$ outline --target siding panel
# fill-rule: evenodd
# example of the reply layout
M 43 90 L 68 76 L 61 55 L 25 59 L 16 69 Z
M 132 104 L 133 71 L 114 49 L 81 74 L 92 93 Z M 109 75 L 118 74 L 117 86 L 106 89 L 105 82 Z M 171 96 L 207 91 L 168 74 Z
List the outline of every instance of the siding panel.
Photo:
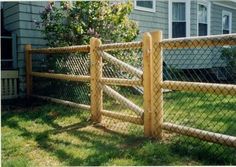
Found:
M 46 46 L 46 42 L 43 38 L 43 34 L 39 31 L 41 30 L 35 26 L 34 21 L 35 20 L 41 21 L 40 15 L 40 11 L 41 13 L 44 8 L 45 4 L 47 4 L 47 2 L 43 1 L 45 2 L 5 2 L 4 5 L 4 24 L 6 29 L 10 31 L 12 31 L 17 34 L 17 54 L 19 73 L 19 90 L 20 96 L 25 94 L 25 71 L 24 48 L 25 44 L 32 44 L 33 47 L 44 47 Z

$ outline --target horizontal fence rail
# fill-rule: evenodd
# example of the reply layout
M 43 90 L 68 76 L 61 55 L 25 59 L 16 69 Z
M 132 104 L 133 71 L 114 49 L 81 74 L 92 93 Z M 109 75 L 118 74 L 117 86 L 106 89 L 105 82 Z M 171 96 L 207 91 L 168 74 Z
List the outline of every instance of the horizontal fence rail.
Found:
M 142 80 L 138 79 L 125 79 L 109 78 L 102 78 L 101 81 L 102 84 L 111 85 L 127 86 L 142 86 Z
M 48 48 L 32 49 L 29 51 L 32 53 L 49 54 L 62 53 L 68 53 L 83 52 L 89 52 L 90 48 L 90 46 L 88 45 L 81 45 L 79 46 L 72 46 L 64 47 Z
M 227 35 L 214 35 L 206 37 L 191 37 L 183 38 L 169 39 L 165 39 L 160 42 L 160 44 L 163 48 L 167 49 L 171 49 L 188 48 L 192 48 L 217 46 L 234 45 L 236 45 L 236 34 L 231 34 Z
M 44 96 L 35 95 L 31 95 L 32 97 L 41 99 L 49 101 L 56 103 L 61 104 L 72 107 L 84 109 L 86 110 L 90 110 L 90 106 L 88 105 L 75 103 L 70 101 L 63 100 L 55 98 Z
M 185 91 L 198 92 L 215 94 L 220 95 L 229 95 L 236 96 L 236 85 L 228 84 L 224 84 L 206 83 L 189 82 L 171 81 L 164 81 L 162 87 L 165 89 L 176 90 Z
M 121 50 L 129 49 L 133 48 L 131 49 L 137 48 L 141 48 L 142 46 L 142 42 L 129 42 L 125 43 L 121 43 L 105 44 L 101 45 L 98 49 L 100 50 L 107 51 L 111 51 L 116 50 L 114 51 Z
M 220 133 L 215 133 L 198 129 L 174 124 L 170 123 L 163 123 L 162 128 L 165 130 L 171 131 L 177 133 L 194 137 L 208 141 L 222 144 L 233 147 L 236 147 L 236 137 L 227 135 L 219 134 Z
M 90 76 L 77 75 L 61 74 L 50 73 L 36 72 L 31 72 L 31 76 L 37 77 L 48 78 L 55 79 L 64 80 L 71 81 L 75 81 L 79 82 L 77 81 L 89 82 L 90 80 Z

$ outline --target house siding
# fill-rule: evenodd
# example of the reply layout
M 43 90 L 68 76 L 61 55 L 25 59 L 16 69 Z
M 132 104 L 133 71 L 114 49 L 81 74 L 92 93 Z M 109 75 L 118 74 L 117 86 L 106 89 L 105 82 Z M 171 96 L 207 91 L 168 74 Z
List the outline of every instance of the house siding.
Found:
M 173 51 L 177 54 L 171 55 L 168 51 L 164 51 L 164 60 L 166 64 L 174 68 L 181 69 L 199 69 L 219 67 L 223 67 L 227 64 L 220 58 L 221 54 L 221 50 L 218 48 L 211 50 L 213 52 L 209 52 L 209 49 L 200 48 L 202 49 L 182 49 L 181 54 L 177 48 Z M 156 1 L 156 12 L 147 12 L 134 9 L 132 13 L 130 18 L 138 22 L 139 24 L 139 28 L 141 33 L 157 30 L 163 30 L 163 38 L 168 38 L 168 31 L 169 27 L 168 22 L 168 1 Z M 220 6 L 215 4 L 211 2 L 210 8 L 211 6 L 210 33 L 211 35 L 222 34 L 222 10 L 224 10 L 232 12 L 232 33 L 236 33 L 236 10 Z M 197 23 L 198 25 L 197 16 L 197 10 L 198 0 L 192 0 L 190 6 L 191 4 L 190 15 L 190 36 L 197 36 L 198 34 Z
M 211 8 L 211 35 L 212 35 L 222 34 L 222 12 L 223 10 L 228 11 L 232 13 L 232 33 L 236 33 L 236 10 L 234 9 L 229 8 L 217 5 L 217 4 L 212 3 Z
M 139 39 L 144 32 L 149 32 L 154 30 L 158 30 L 158 29 L 163 31 L 163 36 L 164 38 L 168 38 L 168 2 L 166 1 L 156 1 L 156 12 L 148 12 L 135 9 L 132 12 L 130 16 L 130 19 L 132 19 L 138 22 L 140 32 L 140 36 Z
M 44 47 L 46 46 L 46 42 L 43 38 L 43 34 L 41 33 L 40 29 L 35 26 L 34 21 L 35 20 L 40 21 L 40 12 L 42 12 L 47 2 L 39 1 L 41 2 L 4 2 L 3 4 L 4 18 L 4 27 L 9 31 L 16 34 L 17 36 L 17 58 L 19 74 L 19 95 L 24 97 L 25 93 L 25 57 L 24 50 L 25 44 L 30 44 L 35 48 L 40 47 Z

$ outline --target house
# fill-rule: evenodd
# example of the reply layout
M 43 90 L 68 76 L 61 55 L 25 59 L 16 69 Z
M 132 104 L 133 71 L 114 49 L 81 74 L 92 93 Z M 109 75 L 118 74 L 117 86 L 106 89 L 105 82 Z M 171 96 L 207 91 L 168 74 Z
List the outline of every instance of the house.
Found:
M 236 33 L 236 0 L 221 1 L 201 0 L 147 0 L 145 1 L 134 1 L 134 9 L 129 17 L 138 22 L 141 33 L 159 29 L 163 31 L 164 38 L 173 38 L 195 36 L 202 36 L 222 34 Z M 20 96 L 24 96 L 25 92 L 25 79 L 24 48 L 25 44 L 32 44 L 32 47 L 36 48 L 45 47 L 47 42 L 43 38 L 43 36 L 35 21 L 40 19 L 40 14 L 48 3 L 44 1 L 34 1 L 32 2 L 20 1 L 18 2 L 1 2 L 1 9 L 2 17 L 1 22 L 6 34 L 1 34 L 2 45 L 7 40 L 11 40 L 11 47 L 5 49 L 11 50 L 7 56 L 2 56 L 1 61 L 2 67 L 1 71 L 3 76 L 8 76 L 9 70 L 12 74 L 12 78 L 2 78 L 2 93 L 3 97 L 10 97 L 18 92 Z M 175 60 L 171 60 L 167 53 L 164 53 L 166 64 L 181 69 L 219 69 L 217 63 L 211 58 L 196 64 L 188 66 Z M 195 52 L 199 54 L 196 55 L 203 56 L 200 53 L 203 50 L 188 50 L 185 54 L 186 57 L 190 57 Z M 16 80 L 18 80 L 18 86 L 16 86 Z M 12 94 L 9 96 L 6 94 Z
M 149 1 L 136 1 L 134 3 L 134 9 L 131 15 L 131 19 L 138 21 L 141 32 L 151 31 L 154 29 L 161 29 L 163 32 L 164 39 L 171 38 L 202 36 L 236 33 L 236 1 L 234 0 L 221 1 L 207 0 L 170 0 L 162 1 L 164 0 L 157 1 L 153 0 Z M 206 74 L 205 78 L 215 75 L 215 80 L 221 81 L 222 80 L 226 80 L 230 77 L 225 71 L 226 62 L 220 58 L 221 54 L 220 48 L 202 48 L 200 49 L 181 49 L 181 51 L 176 50 L 171 54 L 170 52 L 164 51 L 164 60 L 166 65 L 175 69 L 180 69 L 187 74 L 191 73 L 192 74 L 197 73 Z

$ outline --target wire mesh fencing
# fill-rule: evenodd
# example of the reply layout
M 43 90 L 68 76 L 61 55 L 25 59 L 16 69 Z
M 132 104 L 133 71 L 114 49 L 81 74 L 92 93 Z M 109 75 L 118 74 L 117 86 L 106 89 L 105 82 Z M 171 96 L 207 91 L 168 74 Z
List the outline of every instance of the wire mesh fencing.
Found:
M 53 101 L 90 110 L 91 120 L 114 131 L 134 135 L 143 135 L 171 141 L 174 150 L 180 153 L 187 152 L 192 155 L 221 162 L 235 162 L 236 156 L 236 128 L 234 124 L 236 119 L 236 35 L 230 35 L 177 39 L 170 39 L 162 40 L 162 32 L 144 33 L 144 39 L 140 42 L 136 42 L 109 44 L 102 44 L 99 39 L 91 38 L 90 45 L 82 46 L 74 46 L 65 48 L 35 49 L 25 54 L 34 54 L 33 65 L 33 72 L 31 71 L 32 65 L 28 55 L 27 60 L 27 85 L 31 87 L 33 78 L 33 92 L 39 97 Z M 28 88 L 26 94 L 31 94 Z
M 102 74 L 101 85 L 103 92 L 103 109 L 102 113 L 103 117 L 102 124 L 107 127 L 111 129 L 125 133 L 133 134 L 137 135 L 143 134 L 143 129 L 142 125 L 143 105 L 143 90 L 141 77 L 142 75 L 143 61 L 142 63 L 143 58 L 141 44 L 140 42 L 136 43 L 132 43 L 109 45 L 101 45 L 98 49 L 97 53 L 102 57 L 103 66 L 102 67 Z
M 51 50 L 51 52 L 47 50 L 46 53 L 42 53 L 36 50 L 36 53 L 33 53 L 32 60 L 32 71 L 33 79 L 32 77 L 33 82 L 32 87 L 32 94 L 51 98 L 55 98 L 68 101 L 74 102 L 80 104 L 90 105 L 90 85 L 89 81 L 90 69 L 90 58 L 87 52 L 79 52 L 68 50 L 64 50 L 65 53 L 60 53 L 60 50 L 56 51 Z
M 169 133 L 174 131 L 173 138 L 177 145 L 174 149 L 179 152 L 187 152 L 191 155 L 196 155 L 203 159 L 210 159 L 216 161 L 235 162 L 236 154 L 236 131 L 235 127 L 236 115 L 236 68 L 235 64 L 236 60 L 236 35 L 229 35 L 227 36 L 220 36 L 204 38 L 188 39 L 164 40 L 154 45 L 154 52 L 158 54 L 162 51 L 163 65 L 163 114 L 164 114 L 162 127 Z M 196 138 L 191 138 L 183 136 L 176 136 L 176 133 Z M 213 142 L 218 144 L 199 141 L 199 139 Z M 154 61 L 154 66 L 161 64 Z M 153 119 L 159 121 L 157 117 Z

